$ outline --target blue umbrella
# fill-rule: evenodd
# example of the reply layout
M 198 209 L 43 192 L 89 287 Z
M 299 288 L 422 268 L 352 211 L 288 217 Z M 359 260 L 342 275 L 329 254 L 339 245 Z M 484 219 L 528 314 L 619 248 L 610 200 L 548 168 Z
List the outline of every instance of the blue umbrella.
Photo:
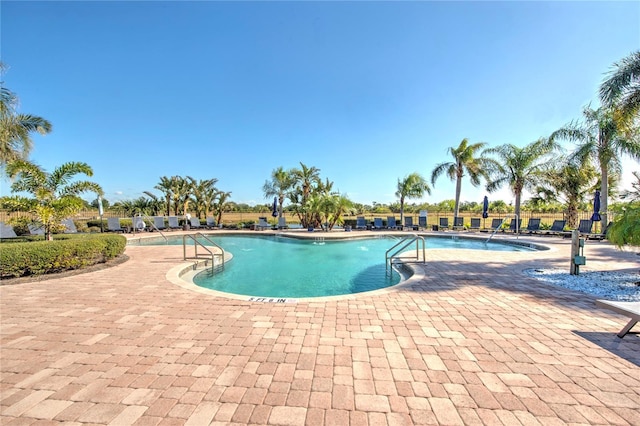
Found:
M 277 197 L 274 197 L 274 200 L 272 210 L 272 215 L 273 217 L 277 217 L 278 216 L 277 201 Z
M 592 215 L 591 220 L 594 221 L 601 221 L 601 216 L 599 212 L 600 210 L 600 191 L 596 190 L 593 202 L 593 208 L 594 212 Z
M 482 217 L 486 219 L 487 217 L 488 219 L 488 210 L 489 204 L 487 196 L 484 196 L 483 204 L 483 208 Z

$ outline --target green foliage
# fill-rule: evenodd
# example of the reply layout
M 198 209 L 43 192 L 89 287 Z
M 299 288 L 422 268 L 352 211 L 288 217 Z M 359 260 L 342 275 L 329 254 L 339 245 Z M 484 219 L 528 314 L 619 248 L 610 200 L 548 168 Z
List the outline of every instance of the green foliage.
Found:
M 39 275 L 79 269 L 110 260 L 124 253 L 126 242 L 126 238 L 120 235 L 106 234 L 108 235 L 65 235 L 53 241 L 20 242 L 12 243 L 4 243 L 0 252 L 0 278 L 6 278 Z
M 607 237 L 611 243 L 616 244 L 619 248 L 625 245 L 640 246 L 640 203 L 628 204 L 622 211 L 621 214 L 617 215 L 616 220 L 608 229 L 607 233 Z

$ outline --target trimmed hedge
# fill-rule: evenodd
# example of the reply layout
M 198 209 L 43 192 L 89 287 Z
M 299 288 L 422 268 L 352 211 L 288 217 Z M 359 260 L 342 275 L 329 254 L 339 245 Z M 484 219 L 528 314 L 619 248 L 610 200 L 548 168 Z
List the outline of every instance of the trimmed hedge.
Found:
M 0 279 L 12 278 L 53 273 L 84 268 L 99 263 L 103 263 L 124 253 L 127 239 L 121 235 L 106 234 L 98 235 L 93 234 L 62 238 L 51 241 L 44 241 L 3 243 L 0 252 Z

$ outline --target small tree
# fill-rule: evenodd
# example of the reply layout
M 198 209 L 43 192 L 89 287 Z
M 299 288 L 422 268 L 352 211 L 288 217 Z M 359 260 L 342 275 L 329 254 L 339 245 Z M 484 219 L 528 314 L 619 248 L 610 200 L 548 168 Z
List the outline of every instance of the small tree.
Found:
M 412 173 L 401 180 L 399 179 L 397 183 L 397 190 L 395 194 L 400 199 L 400 224 L 404 223 L 404 209 L 405 199 L 416 198 L 420 198 L 425 194 L 423 193 L 431 194 L 431 188 L 423 177 L 417 173 Z
M 93 172 L 90 166 L 81 162 L 68 162 L 57 168 L 51 173 L 47 173 L 39 166 L 25 160 L 20 160 L 9 163 L 7 167 L 7 174 L 16 181 L 11 186 L 12 192 L 25 192 L 31 194 L 34 198 L 14 197 L 14 208 L 32 213 L 44 228 L 45 240 L 52 240 L 52 231 L 62 220 L 75 214 L 83 208 L 85 202 L 78 196 L 82 193 L 91 191 L 99 195 L 103 195 L 103 191 L 99 184 L 88 181 L 81 181 L 71 182 L 75 175 L 82 174 L 91 177 Z

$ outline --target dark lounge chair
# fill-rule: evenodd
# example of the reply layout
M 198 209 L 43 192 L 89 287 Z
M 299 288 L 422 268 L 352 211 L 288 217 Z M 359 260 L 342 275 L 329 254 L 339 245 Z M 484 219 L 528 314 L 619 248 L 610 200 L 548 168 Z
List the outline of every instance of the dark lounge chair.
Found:
M 541 234 L 548 235 L 561 235 L 564 231 L 564 229 L 566 222 L 565 220 L 554 220 L 554 221 L 550 229 L 546 230 L 540 231 Z
M 530 218 L 528 222 L 526 229 L 523 230 L 523 232 L 526 232 L 530 234 L 537 232 L 540 230 L 540 226 L 541 220 L 540 218 Z

